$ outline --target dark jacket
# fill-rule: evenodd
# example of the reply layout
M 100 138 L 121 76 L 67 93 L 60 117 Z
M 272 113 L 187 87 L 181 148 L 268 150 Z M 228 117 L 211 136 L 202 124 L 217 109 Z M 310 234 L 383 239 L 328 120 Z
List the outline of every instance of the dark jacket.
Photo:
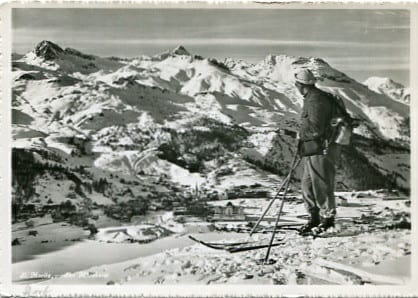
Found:
M 324 139 L 329 137 L 329 126 L 333 113 L 334 106 L 332 97 L 326 93 L 316 88 L 312 88 L 309 93 L 305 96 L 304 101 L 301 117 L 300 136 L 300 141 L 319 140 Z

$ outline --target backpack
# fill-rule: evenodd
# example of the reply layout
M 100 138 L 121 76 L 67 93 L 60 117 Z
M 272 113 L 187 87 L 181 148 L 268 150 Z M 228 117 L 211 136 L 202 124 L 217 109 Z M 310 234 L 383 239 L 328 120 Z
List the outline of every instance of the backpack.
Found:
M 351 139 L 353 132 L 354 124 L 354 120 L 347 111 L 344 103 L 342 98 L 333 94 L 329 94 L 332 99 L 333 103 L 333 107 L 332 116 L 329 125 L 329 129 L 330 133 L 328 139 L 327 137 L 328 144 L 334 143 L 346 146 L 351 144 Z
M 326 155 L 330 144 L 335 143 L 341 145 L 347 146 L 351 144 L 351 139 L 353 132 L 353 128 L 358 125 L 356 123 L 357 120 L 352 118 L 348 112 L 341 97 L 326 92 L 331 102 L 332 109 L 331 112 L 331 118 L 325 136 L 319 140 L 315 139 L 306 141 L 299 141 L 297 150 L 300 156 L 308 156 L 322 154 Z

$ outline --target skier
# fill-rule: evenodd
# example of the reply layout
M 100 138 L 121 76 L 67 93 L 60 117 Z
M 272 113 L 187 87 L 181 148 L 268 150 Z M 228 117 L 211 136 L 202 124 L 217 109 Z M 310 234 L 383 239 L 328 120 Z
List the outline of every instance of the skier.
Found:
M 315 86 L 316 80 L 312 72 L 307 69 L 302 69 L 295 74 L 295 85 L 298 90 L 304 99 L 303 107 L 301 115 L 301 125 L 299 133 L 299 143 L 298 148 L 299 154 L 303 157 L 304 171 L 302 179 L 302 193 L 303 199 L 310 217 L 308 223 L 301 228 L 299 232 L 303 235 L 320 233 L 334 226 L 334 221 L 336 213 L 336 206 L 334 194 L 335 174 L 335 167 L 341 153 L 340 145 L 330 141 L 331 132 L 329 125 L 333 116 L 333 98 L 328 94 L 322 91 Z

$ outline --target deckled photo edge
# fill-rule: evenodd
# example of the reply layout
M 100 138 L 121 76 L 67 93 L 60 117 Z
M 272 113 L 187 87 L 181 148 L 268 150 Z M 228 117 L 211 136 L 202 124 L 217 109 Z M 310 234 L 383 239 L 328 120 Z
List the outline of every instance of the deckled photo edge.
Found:
M 2 199 L 0 215 L 1 220 L 0 235 L 0 262 L 2 266 L 0 273 L 0 295 L 49 296 L 58 296 L 73 297 L 84 294 L 101 297 L 106 296 L 129 297 L 133 296 L 172 297 L 190 296 L 207 297 L 215 296 L 248 297 L 266 297 L 288 295 L 347 297 L 351 296 L 372 297 L 383 297 L 412 296 L 418 294 L 418 259 L 416 254 L 418 242 L 417 225 L 418 204 L 414 198 L 418 193 L 417 183 L 411 183 L 411 211 L 413 224 L 411 232 L 413 252 L 412 251 L 411 284 L 403 286 L 291 286 L 276 286 L 234 285 L 218 286 L 220 285 L 202 286 L 185 285 L 175 286 L 91 286 L 86 287 L 74 285 L 64 286 L 41 286 L 33 285 L 27 286 L 11 284 L 11 226 L 11 111 L 11 73 L 10 69 L 11 61 L 11 10 L 15 7 L 23 7 L 27 4 L 17 3 L 0 7 L 0 38 L 1 54 L 0 75 L 1 85 L 0 96 L 1 100 L 0 123 L 2 139 L 0 143 L 1 166 L 0 173 L 0 195 Z M 417 181 L 418 177 L 417 171 L 418 159 L 415 153 L 418 149 L 418 145 L 416 136 L 418 111 L 415 100 L 418 96 L 417 90 L 418 82 L 418 47 L 418 5 L 409 3 L 380 5 L 376 3 L 369 5 L 378 8 L 387 8 L 408 9 L 411 14 L 410 75 L 412 99 L 410 114 L 412 130 L 411 145 L 411 181 Z M 102 4 L 117 7 L 131 7 L 133 5 L 115 2 Z M 344 3 L 344 8 L 363 8 L 358 4 L 350 4 Z M 64 3 L 65 7 L 78 7 L 87 8 L 84 3 L 82 7 L 78 4 Z M 327 8 L 327 4 L 316 3 L 314 8 Z M 47 4 L 48 7 L 61 7 L 56 4 Z M 97 8 L 102 6 L 98 3 L 90 4 Z M 335 3 L 328 6 L 334 7 L 340 5 Z M 38 7 L 37 3 L 28 5 Z M 291 4 L 285 8 L 293 8 Z M 156 0 L 153 4 L 159 5 Z M 223 2 L 217 2 L 220 6 Z M 300 7 L 298 3 L 294 6 Z M 133 6 L 138 7 L 139 3 Z
M 11 36 L 11 16 L 9 8 L 4 5 L 0 7 L 0 79 L 0 130 L 2 138 L 0 145 L 1 166 L 0 171 L 0 197 L 2 198 L 0 216 L 0 241 L 5 244 L 10 242 L 10 215 L 9 210 L 11 195 L 10 183 L 11 167 L 10 149 L 11 141 L 11 129 L 10 107 L 11 89 L 9 80 L 10 76 Z M 0 272 L 0 293 L 2 293 L 4 287 L 8 284 L 11 277 L 10 273 L 11 268 L 10 245 L 0 245 L 0 257 L 2 265 Z

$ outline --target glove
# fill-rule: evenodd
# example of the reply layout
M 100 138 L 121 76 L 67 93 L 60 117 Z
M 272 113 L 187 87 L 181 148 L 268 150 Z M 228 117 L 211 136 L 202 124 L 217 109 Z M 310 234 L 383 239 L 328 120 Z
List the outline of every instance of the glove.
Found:
M 284 135 L 290 136 L 291 137 L 297 139 L 299 138 L 299 136 L 298 132 L 292 130 L 284 129 Z

